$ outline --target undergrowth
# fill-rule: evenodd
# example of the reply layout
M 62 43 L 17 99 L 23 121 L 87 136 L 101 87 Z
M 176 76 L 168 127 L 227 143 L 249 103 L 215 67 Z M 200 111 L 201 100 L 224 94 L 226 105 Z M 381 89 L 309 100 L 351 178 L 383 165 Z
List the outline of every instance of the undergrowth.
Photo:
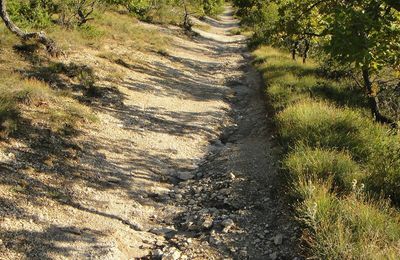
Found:
M 286 152 L 282 163 L 284 171 L 288 174 L 294 195 L 300 200 L 296 206 L 299 219 L 306 226 L 303 237 L 309 248 L 311 254 L 321 259 L 394 259 L 400 254 L 400 215 L 395 207 L 400 203 L 400 135 L 388 127 L 375 123 L 369 113 L 363 93 L 348 79 L 331 80 L 321 75 L 317 64 L 311 61 L 306 64 L 292 60 L 288 54 L 269 47 L 261 47 L 254 52 L 256 66 L 263 74 L 267 85 L 266 92 L 272 106 L 276 113 L 276 120 L 280 135 L 280 141 Z

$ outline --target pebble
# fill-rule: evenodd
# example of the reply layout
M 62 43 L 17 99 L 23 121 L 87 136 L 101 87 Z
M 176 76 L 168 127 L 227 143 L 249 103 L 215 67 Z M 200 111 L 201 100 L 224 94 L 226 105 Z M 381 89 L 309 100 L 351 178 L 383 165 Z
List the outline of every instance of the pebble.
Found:
M 163 251 L 159 249 L 157 249 L 152 252 L 152 257 L 156 259 L 162 259 L 163 255 Z
M 170 248 L 166 251 L 168 252 L 164 252 L 162 258 L 162 260 L 177 260 L 181 257 L 181 253 L 177 248 L 173 247 Z
M 210 229 L 212 227 L 213 223 L 213 219 L 210 217 L 205 217 L 205 218 L 202 224 L 202 227 L 206 229 Z
M 278 257 L 278 253 L 276 252 L 272 253 L 269 255 L 269 257 L 271 260 L 276 260 Z
M 177 232 L 176 231 L 173 227 L 156 227 L 149 230 L 149 232 L 150 232 L 157 235 L 166 235 L 173 232 Z
M 180 172 L 177 174 L 177 178 L 181 180 L 186 181 L 194 178 L 195 176 L 195 174 L 190 172 Z
M 275 245 L 281 245 L 283 241 L 283 235 L 281 234 L 277 234 L 279 235 L 276 235 L 273 239 Z
M 234 221 L 231 219 L 227 219 L 225 220 L 220 224 L 224 227 L 223 229 L 223 233 L 225 233 L 229 232 L 229 231 L 234 225 Z

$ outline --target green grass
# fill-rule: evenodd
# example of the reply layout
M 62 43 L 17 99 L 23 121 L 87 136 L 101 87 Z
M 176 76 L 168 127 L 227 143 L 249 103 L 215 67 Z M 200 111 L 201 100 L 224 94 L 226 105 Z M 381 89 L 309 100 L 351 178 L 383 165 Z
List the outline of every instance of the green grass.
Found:
M 269 47 L 261 47 L 254 52 L 254 63 L 263 74 L 266 84 L 266 95 L 276 113 L 276 120 L 281 143 L 287 153 L 282 162 L 284 170 L 290 178 L 290 187 L 301 202 L 296 205 L 299 217 L 305 225 L 304 240 L 308 244 L 311 255 L 321 259 L 393 259 L 400 254 L 400 232 L 399 213 L 388 206 L 388 199 L 395 205 L 400 205 L 400 135 L 394 132 L 388 127 L 375 123 L 369 114 L 363 93 L 348 79 L 330 80 L 322 76 L 317 64 L 312 61 L 306 64 L 292 60 L 288 54 Z
M 353 195 L 343 197 L 339 197 L 332 193 L 329 186 L 321 183 L 304 182 L 297 187 L 304 193 L 304 199 L 297 209 L 300 216 L 300 220 L 306 227 L 303 237 L 307 244 L 312 255 L 320 259 L 398 259 L 400 251 L 399 241 L 400 241 L 400 216 L 398 212 L 390 208 L 385 201 L 377 202 L 366 199 L 361 196 Z
M 324 181 L 333 181 L 334 187 L 337 191 L 342 191 L 347 192 L 351 191 L 353 181 L 355 180 L 359 182 L 362 180 L 364 174 L 360 167 L 351 157 L 348 153 L 333 150 L 329 150 L 318 148 L 312 148 L 303 145 L 299 145 L 284 159 L 283 164 L 286 170 L 290 173 L 295 184 L 300 181 L 309 181 L 313 182 Z

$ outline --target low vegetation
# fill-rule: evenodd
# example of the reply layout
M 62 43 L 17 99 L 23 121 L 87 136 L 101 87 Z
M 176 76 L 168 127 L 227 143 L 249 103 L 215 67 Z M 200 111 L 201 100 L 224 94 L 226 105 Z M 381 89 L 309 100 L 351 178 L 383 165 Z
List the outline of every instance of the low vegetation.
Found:
M 400 182 L 400 135 L 388 126 L 374 122 L 370 115 L 366 99 L 352 81 L 347 78 L 332 80 L 321 74 L 318 64 L 312 61 L 306 64 L 291 59 L 290 54 L 270 47 L 261 47 L 254 52 L 256 66 L 263 72 L 267 87 L 267 96 L 276 113 L 276 119 L 282 145 L 287 153 L 282 163 L 284 171 L 288 173 L 293 193 L 299 201 L 296 205 L 299 219 L 305 225 L 304 240 L 310 248 L 310 253 L 322 259 L 393 259 L 400 253 L 398 245 L 400 238 L 400 214 L 390 204 L 398 205 L 400 196 L 398 189 Z

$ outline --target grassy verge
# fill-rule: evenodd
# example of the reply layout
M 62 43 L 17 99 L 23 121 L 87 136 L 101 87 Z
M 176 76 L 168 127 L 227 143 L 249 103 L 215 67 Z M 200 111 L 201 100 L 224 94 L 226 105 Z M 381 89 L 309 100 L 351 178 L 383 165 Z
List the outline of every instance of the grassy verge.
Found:
M 0 73 L 0 75 L 3 79 L 0 83 L 0 109 L 1 135 L 4 137 L 18 129 L 18 125 L 23 118 L 32 121 L 36 124 L 39 124 L 56 132 L 66 133 L 70 130 L 74 129 L 85 123 L 95 121 L 96 118 L 91 109 L 81 104 L 69 96 L 68 92 L 64 92 L 52 90 L 46 83 L 33 79 L 24 79 L 16 74 Z
M 360 90 L 352 86 L 352 82 L 346 79 L 335 81 L 321 77 L 317 65 L 312 62 L 304 64 L 292 60 L 289 55 L 269 47 L 262 47 L 254 52 L 256 66 L 263 74 L 267 85 L 266 90 L 268 98 L 276 113 L 276 119 L 279 130 L 281 142 L 287 154 L 282 162 L 283 168 L 290 178 L 293 190 L 300 202 L 296 205 L 299 218 L 305 225 L 304 240 L 310 247 L 310 252 L 315 256 L 322 259 L 393 259 L 400 254 L 400 216 L 396 209 L 389 207 L 389 200 L 397 206 L 400 202 L 400 134 L 391 132 L 387 127 L 374 123 L 366 107 L 366 102 Z

